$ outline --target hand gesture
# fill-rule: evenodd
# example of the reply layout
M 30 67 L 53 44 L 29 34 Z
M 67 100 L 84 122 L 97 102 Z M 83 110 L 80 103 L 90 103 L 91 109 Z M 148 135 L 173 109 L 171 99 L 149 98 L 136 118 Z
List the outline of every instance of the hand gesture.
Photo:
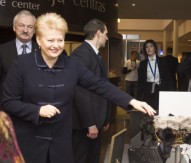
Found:
M 92 126 L 88 128 L 88 132 L 87 137 L 92 138 L 90 139 L 94 139 L 97 138 L 99 130 L 98 132 L 98 130 L 96 126 Z
M 50 118 L 56 115 L 56 114 L 60 114 L 60 111 L 55 107 L 51 105 L 44 105 L 46 106 L 42 106 L 40 109 L 39 115 L 42 117 L 45 117 Z
M 130 101 L 130 105 L 132 105 L 135 109 L 144 113 L 146 113 L 151 116 L 155 116 L 154 115 L 156 112 L 152 107 L 145 102 L 139 101 L 135 99 L 134 99 Z

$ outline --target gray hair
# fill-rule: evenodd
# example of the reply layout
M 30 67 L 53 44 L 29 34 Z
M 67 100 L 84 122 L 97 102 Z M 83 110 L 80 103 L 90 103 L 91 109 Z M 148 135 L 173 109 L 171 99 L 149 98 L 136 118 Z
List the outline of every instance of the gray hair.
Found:
M 36 19 L 35 17 L 30 11 L 26 10 L 22 10 L 16 14 L 13 20 L 13 25 L 15 25 L 17 21 L 20 16 L 29 16 L 33 17 L 35 23 Z

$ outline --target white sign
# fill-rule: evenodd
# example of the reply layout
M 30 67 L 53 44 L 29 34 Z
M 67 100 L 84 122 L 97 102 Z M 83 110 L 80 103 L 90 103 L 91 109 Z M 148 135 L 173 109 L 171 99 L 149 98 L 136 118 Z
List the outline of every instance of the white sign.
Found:
M 175 92 L 171 91 L 171 92 L 164 91 L 160 91 L 159 94 L 159 115 L 162 116 L 168 116 L 170 114 L 177 116 L 191 116 L 191 92 Z

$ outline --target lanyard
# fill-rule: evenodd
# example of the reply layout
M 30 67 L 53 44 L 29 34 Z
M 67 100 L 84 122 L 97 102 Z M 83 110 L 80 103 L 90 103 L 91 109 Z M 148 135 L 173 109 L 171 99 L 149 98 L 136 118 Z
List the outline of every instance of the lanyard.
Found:
M 154 78 L 154 82 L 155 81 L 156 73 L 156 67 L 157 61 L 155 61 L 155 63 L 154 72 L 153 70 L 150 63 L 149 59 L 148 58 L 148 63 L 151 71 Z

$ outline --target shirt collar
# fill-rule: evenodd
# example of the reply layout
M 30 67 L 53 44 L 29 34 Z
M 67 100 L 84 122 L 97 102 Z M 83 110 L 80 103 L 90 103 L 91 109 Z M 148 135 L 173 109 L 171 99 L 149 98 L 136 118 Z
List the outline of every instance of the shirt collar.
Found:
M 149 61 L 155 61 L 156 59 L 156 55 L 155 55 L 151 58 L 152 57 L 148 56 Z
M 99 51 L 92 43 L 87 40 L 85 40 L 93 49 L 97 55 L 99 52 Z
M 21 48 L 22 45 L 25 44 L 27 45 L 27 49 L 28 47 L 31 51 L 32 45 L 32 41 L 26 42 L 28 43 L 22 43 L 17 37 L 16 39 L 16 45 L 17 49 Z

